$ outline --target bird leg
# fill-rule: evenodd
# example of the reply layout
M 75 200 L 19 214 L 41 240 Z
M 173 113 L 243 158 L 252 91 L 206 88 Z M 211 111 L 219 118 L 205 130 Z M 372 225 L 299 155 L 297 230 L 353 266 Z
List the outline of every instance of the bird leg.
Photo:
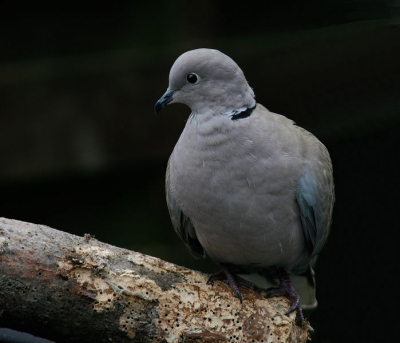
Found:
M 242 304 L 243 299 L 240 291 L 238 285 L 239 284 L 243 286 L 247 287 L 253 290 L 258 291 L 259 289 L 255 284 L 237 275 L 235 275 L 231 272 L 227 266 L 222 264 L 222 266 L 221 264 L 222 270 L 216 273 L 212 274 L 208 277 L 207 284 L 211 283 L 215 280 L 220 280 L 227 279 L 228 282 L 236 297 L 239 298 L 239 299 Z
M 302 322 L 304 322 L 304 317 L 301 306 L 300 302 L 300 298 L 294 288 L 292 284 L 289 276 L 285 269 L 281 268 L 278 268 L 277 271 L 280 282 L 279 286 L 270 288 L 267 291 L 266 297 L 287 296 L 292 302 L 290 309 L 286 312 L 286 316 L 296 310 L 299 317 Z

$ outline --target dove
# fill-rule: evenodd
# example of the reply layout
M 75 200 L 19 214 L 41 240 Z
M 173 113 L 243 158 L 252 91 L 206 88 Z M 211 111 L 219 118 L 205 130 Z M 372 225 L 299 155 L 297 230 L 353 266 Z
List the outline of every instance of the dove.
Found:
M 168 104 L 181 103 L 188 106 L 192 111 L 169 159 L 166 174 L 166 199 L 173 227 L 194 257 L 208 257 L 221 266 L 221 271 L 210 276 L 209 281 L 226 278 L 235 295 L 242 301 L 239 285 L 260 289 L 255 284 L 239 275 L 256 273 L 269 280 L 276 280 L 280 284 L 266 290 L 266 297 L 285 296 L 292 302 L 286 314 L 296 311 L 300 320 L 305 322 L 299 294 L 291 279 L 302 278 L 307 287 L 315 288 L 313 267 L 329 235 L 335 198 L 332 165 L 328 150 L 316 137 L 284 116 L 271 112 L 255 100 L 255 94 L 238 65 L 228 56 L 217 50 L 203 48 L 186 52 L 177 59 L 170 70 L 168 90 L 156 103 L 154 109 L 156 114 Z

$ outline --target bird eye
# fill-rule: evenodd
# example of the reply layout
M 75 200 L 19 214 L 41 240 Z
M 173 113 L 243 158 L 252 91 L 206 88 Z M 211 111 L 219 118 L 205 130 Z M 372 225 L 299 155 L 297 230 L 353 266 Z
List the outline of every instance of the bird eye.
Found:
M 194 73 L 190 73 L 189 75 L 188 73 L 186 80 L 187 78 L 187 82 L 191 84 L 195 84 L 199 82 L 200 81 L 200 77 L 196 74 Z

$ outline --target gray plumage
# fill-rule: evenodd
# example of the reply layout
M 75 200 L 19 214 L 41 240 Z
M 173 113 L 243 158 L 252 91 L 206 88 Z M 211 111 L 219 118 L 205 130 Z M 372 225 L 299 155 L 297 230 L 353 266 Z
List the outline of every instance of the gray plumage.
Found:
M 167 204 L 174 228 L 194 256 L 209 256 L 216 262 L 234 266 L 239 270 L 273 270 L 279 267 L 296 274 L 304 273 L 311 267 L 326 241 L 330 229 L 334 198 L 334 188 L 331 162 L 327 149 L 312 134 L 301 128 L 285 117 L 271 112 L 255 101 L 255 97 L 241 70 L 233 60 L 219 51 L 208 49 L 197 49 L 181 55 L 171 69 L 169 87 L 165 96 L 156 104 L 156 111 L 169 103 L 180 102 L 188 105 L 192 112 L 168 162 L 166 177 Z M 193 84 L 187 81 L 188 74 L 195 74 L 198 81 Z

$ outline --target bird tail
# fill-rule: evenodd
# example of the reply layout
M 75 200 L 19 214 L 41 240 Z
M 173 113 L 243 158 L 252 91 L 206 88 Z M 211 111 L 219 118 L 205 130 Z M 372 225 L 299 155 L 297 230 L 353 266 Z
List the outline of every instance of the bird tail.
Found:
M 317 308 L 316 290 L 315 283 L 315 273 L 313 269 L 309 267 L 306 273 L 301 275 L 290 275 L 293 287 L 294 287 L 300 298 L 301 304 L 303 309 L 309 310 Z

